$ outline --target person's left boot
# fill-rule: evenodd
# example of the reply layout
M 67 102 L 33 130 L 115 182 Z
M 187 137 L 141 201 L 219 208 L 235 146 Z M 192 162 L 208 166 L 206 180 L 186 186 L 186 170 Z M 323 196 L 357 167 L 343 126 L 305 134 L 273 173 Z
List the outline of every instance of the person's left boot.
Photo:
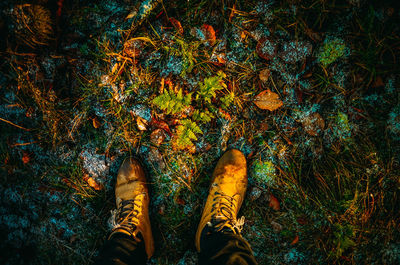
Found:
M 118 172 L 115 191 L 117 209 L 115 212 L 115 216 L 112 221 L 114 227 L 110 235 L 111 238 L 116 233 L 123 233 L 133 237 L 133 239 L 139 242 L 143 239 L 145 244 L 145 248 L 148 259 L 154 254 L 154 243 L 148 211 L 149 201 L 149 195 L 144 171 L 139 162 L 130 156 L 124 160 Z

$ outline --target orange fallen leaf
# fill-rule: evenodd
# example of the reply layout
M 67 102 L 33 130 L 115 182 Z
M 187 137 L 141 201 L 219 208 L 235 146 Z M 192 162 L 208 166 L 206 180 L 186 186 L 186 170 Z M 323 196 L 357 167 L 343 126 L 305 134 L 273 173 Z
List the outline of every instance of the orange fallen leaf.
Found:
M 232 118 L 231 117 L 229 113 L 225 111 L 221 108 L 219 108 L 219 112 L 222 117 L 226 120 L 231 121 Z
M 25 164 L 28 164 L 30 162 L 31 158 L 29 154 L 29 153 L 24 151 L 23 154 L 22 158 L 22 162 Z
M 90 177 L 86 180 L 90 187 L 94 188 L 96 190 L 100 190 L 102 189 L 102 185 L 98 184 L 92 177 Z
M 174 27 L 178 32 L 178 33 L 182 35 L 183 33 L 183 28 L 180 22 L 176 19 L 172 17 L 170 17 L 169 20 Z
M 92 121 L 93 127 L 97 129 L 98 128 L 102 125 L 101 124 L 97 117 L 93 118 Z
M 205 38 L 212 47 L 216 42 L 216 37 L 214 28 L 210 25 L 206 24 L 203 24 L 203 26 L 201 28 L 202 31 L 205 37 Z
M 291 243 L 291 245 L 294 245 L 298 243 L 299 241 L 299 237 L 297 234 L 296 236 Z
M 278 200 L 274 195 L 270 194 L 269 203 L 269 207 L 270 207 L 275 210 L 278 211 L 280 210 L 280 204 Z
M 270 111 L 273 111 L 279 108 L 283 105 L 283 102 L 279 99 L 279 95 L 267 89 L 268 90 L 265 90 L 260 93 L 255 97 L 254 102 L 258 108 L 262 109 L 266 109 Z

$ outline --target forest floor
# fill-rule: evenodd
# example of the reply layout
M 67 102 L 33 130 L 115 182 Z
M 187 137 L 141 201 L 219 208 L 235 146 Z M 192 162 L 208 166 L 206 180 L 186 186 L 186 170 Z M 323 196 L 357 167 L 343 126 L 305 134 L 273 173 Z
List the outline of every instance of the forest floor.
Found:
M 234 148 L 241 150 L 247 158 L 249 183 L 245 200 L 239 215 L 246 217 L 242 234 L 249 242 L 259 264 L 400 264 L 400 70 L 400 9 L 388 1 L 372 4 L 363 0 L 333 1 L 316 0 L 296 1 L 204 1 L 166 1 L 90 0 L 52 1 L 40 0 L 36 5 L 2 0 L 0 26 L 2 34 L 0 72 L 0 236 L 0 264 L 91 264 L 108 234 L 110 211 L 115 208 L 114 184 L 118 168 L 125 157 L 132 155 L 140 158 L 146 169 L 151 195 L 150 215 L 157 249 L 149 264 L 197 264 L 194 238 L 214 166 L 224 151 Z

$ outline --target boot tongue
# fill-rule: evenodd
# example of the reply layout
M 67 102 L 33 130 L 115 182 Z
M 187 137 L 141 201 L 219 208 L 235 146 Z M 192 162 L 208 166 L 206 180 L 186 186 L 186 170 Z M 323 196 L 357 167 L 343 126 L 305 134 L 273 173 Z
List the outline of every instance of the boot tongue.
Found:
M 213 221 L 212 219 L 207 225 L 211 228 L 216 232 L 224 232 L 235 233 L 235 232 L 234 228 L 230 225 L 230 221 L 225 217 L 221 216 L 216 216 Z

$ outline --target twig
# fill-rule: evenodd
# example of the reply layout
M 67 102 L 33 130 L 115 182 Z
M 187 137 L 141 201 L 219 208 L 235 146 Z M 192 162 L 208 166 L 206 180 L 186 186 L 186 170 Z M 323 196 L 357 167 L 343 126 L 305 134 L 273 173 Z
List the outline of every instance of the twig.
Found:
M 0 120 L 16 127 L 23 130 L 27 131 L 31 131 L 31 129 L 28 129 L 23 127 L 11 122 L 12 121 L 10 121 L 0 118 Z
M 22 143 L 16 143 L 12 145 L 11 146 L 11 147 L 24 146 L 32 144 L 37 143 L 37 141 L 32 141 L 34 142 Z

